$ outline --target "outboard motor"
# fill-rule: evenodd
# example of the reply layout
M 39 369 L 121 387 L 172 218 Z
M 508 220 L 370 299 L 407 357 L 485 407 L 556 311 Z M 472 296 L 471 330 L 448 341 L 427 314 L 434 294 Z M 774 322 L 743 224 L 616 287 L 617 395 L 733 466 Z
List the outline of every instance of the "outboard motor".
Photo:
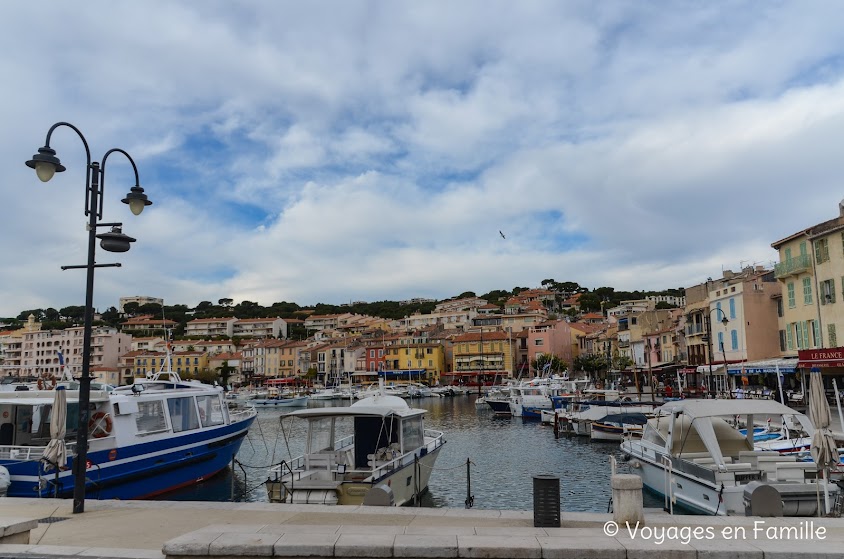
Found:
M 779 491 L 775 487 L 760 481 L 754 481 L 746 484 L 743 494 L 743 500 L 745 507 L 745 516 L 773 517 L 782 517 L 784 512 L 783 501 Z
M 364 496 L 363 505 L 370 506 L 393 506 L 395 503 L 394 495 L 391 487 L 385 484 L 381 484 L 368 490 Z

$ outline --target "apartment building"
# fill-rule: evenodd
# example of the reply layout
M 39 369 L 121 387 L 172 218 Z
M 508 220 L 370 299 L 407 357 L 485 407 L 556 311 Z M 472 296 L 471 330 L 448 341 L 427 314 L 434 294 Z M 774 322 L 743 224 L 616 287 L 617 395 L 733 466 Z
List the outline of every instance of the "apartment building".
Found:
M 83 356 L 84 327 L 75 327 L 62 330 L 43 330 L 23 333 L 20 368 L 28 374 L 49 376 L 53 375 L 57 377 L 62 374 L 59 353 L 60 351 L 66 367 L 73 376 L 81 376 Z M 131 350 L 132 339 L 130 335 L 122 333 L 111 327 L 97 327 L 92 329 L 90 356 L 90 367 L 117 369 L 120 355 Z
M 501 331 L 492 332 L 473 332 L 457 335 L 452 338 L 453 363 L 451 372 L 448 376 L 453 377 L 455 381 L 461 379 L 475 384 L 480 380 L 486 383 L 512 376 L 515 362 L 515 348 L 518 338 Z
M 131 318 L 125 321 L 121 325 L 121 331 L 126 332 L 151 335 L 157 333 L 163 334 L 165 331 L 174 329 L 179 323 L 168 319 L 158 318 L 154 318 L 150 314 Z
M 287 338 L 288 331 L 287 324 L 284 319 L 276 317 L 276 318 L 238 319 L 233 323 L 233 335 L 252 338 Z
M 157 298 L 148 296 L 128 296 L 119 298 L 119 313 L 125 313 L 125 305 L 131 303 L 136 303 L 140 306 L 148 304 L 157 304 L 163 307 L 165 301 L 161 298 Z
M 235 323 L 239 320 L 234 317 L 223 317 L 219 318 L 204 318 L 194 319 L 186 323 L 185 335 L 189 337 L 219 337 L 230 338 L 234 335 Z

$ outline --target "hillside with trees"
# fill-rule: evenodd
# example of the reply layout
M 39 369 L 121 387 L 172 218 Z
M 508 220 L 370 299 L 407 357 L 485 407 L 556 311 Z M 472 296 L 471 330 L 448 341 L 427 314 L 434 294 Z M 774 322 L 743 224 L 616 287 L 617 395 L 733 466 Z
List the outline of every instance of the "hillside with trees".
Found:
M 219 298 L 217 302 L 203 301 L 191 308 L 184 304 L 170 305 L 127 303 L 124 316 L 114 307 L 110 307 L 99 315 L 94 324 L 118 327 L 128 316 L 151 315 L 155 317 L 163 317 L 178 323 L 176 335 L 182 334 L 188 321 L 198 318 L 236 317 L 243 319 L 276 317 L 303 320 L 312 315 L 353 313 L 395 320 L 417 313 L 425 314 L 431 313 L 437 303 L 432 302 L 404 304 L 397 301 L 360 302 L 349 305 L 335 305 L 319 303 L 314 306 L 302 307 L 292 302 L 278 302 L 266 307 L 248 300 L 237 303 L 231 298 Z M 684 296 L 684 288 L 669 289 L 662 291 L 617 291 L 611 287 L 599 287 L 591 290 L 574 282 L 558 282 L 553 279 L 546 279 L 541 281 L 541 287 L 555 293 L 554 304 L 549 306 L 549 312 L 562 312 L 562 302 L 578 294 L 580 312 L 600 312 L 604 309 L 619 305 L 622 301 L 640 299 L 653 295 Z M 8 329 L 22 328 L 29 315 L 34 315 L 36 321 L 41 323 L 43 329 L 62 329 L 82 325 L 84 321 L 84 306 L 68 306 L 57 310 L 53 308 L 23 310 L 17 317 L 2 319 Z M 527 287 L 515 287 L 510 290 L 494 290 L 479 296 L 502 309 L 508 299 L 528 289 Z M 465 291 L 453 298 L 476 297 L 475 292 Z M 290 337 L 299 337 L 305 334 L 294 329 Z M 656 308 L 667 308 L 671 306 L 661 302 Z

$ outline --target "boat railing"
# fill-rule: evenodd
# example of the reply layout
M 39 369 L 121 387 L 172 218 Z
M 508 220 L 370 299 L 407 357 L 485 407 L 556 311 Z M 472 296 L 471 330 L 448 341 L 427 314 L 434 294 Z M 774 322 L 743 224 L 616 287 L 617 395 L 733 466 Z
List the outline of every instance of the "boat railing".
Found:
M 4 445 L 0 447 L 0 460 L 23 461 L 30 461 L 39 460 L 42 456 L 46 446 L 26 446 Z M 71 443 L 66 443 L 67 455 L 70 456 L 75 453 L 76 442 Z
M 438 431 L 429 429 L 425 429 L 423 434 L 425 438 L 429 438 L 434 439 L 425 445 L 426 450 L 428 453 L 432 452 L 444 444 L 444 435 L 442 431 Z
M 372 479 L 376 480 L 393 471 L 414 463 L 417 458 L 417 452 L 413 451 L 396 456 L 393 460 L 389 461 L 373 463 Z M 425 454 L 430 453 L 434 451 L 444 444 L 443 436 L 443 432 L 428 429 L 424 429 L 424 437 L 433 439 L 424 446 Z
M 229 411 L 230 422 L 235 423 L 246 420 L 253 416 L 253 415 L 257 413 L 254 407 L 252 405 L 242 408 L 230 408 Z
M 682 472 L 695 477 L 701 479 L 715 483 L 716 479 L 716 471 L 687 459 L 675 457 L 671 457 L 672 470 Z

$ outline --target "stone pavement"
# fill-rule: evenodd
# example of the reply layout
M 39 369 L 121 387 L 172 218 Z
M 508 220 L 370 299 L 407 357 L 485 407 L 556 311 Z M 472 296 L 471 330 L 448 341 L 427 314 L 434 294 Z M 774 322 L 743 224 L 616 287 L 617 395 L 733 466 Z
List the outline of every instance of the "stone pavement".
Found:
M 0 498 L 0 517 L 33 518 L 40 522 L 31 532 L 29 544 L 0 544 L 0 558 L 11 557 L 63 557 L 155 559 L 182 557 L 380 557 L 442 557 L 564 559 L 569 558 L 755 558 L 844 558 L 844 519 L 788 519 L 729 517 L 671 516 L 656 510 L 646 510 L 646 527 L 635 531 L 620 526 L 615 534 L 609 514 L 562 512 L 561 528 L 534 528 L 533 512 L 439 508 L 377 507 L 154 501 L 86 501 L 85 512 L 74 516 L 70 500 Z

